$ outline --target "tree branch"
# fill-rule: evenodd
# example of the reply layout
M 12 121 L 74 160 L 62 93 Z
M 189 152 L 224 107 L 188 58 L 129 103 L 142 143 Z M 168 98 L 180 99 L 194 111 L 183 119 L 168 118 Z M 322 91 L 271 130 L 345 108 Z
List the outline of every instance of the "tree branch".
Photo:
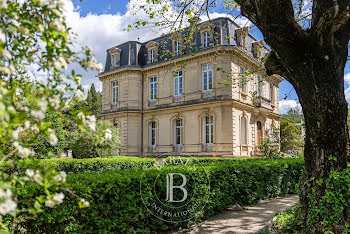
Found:
M 293 64 L 299 62 L 293 60 L 296 60 L 303 57 L 306 49 L 306 44 L 307 34 L 298 24 L 295 20 L 293 6 L 291 0 L 235 0 L 241 7 L 241 13 L 255 24 L 260 30 L 264 36 L 265 41 L 269 44 L 283 61 L 287 64 Z
M 314 0 L 313 7 L 313 12 L 312 25 L 310 33 L 312 37 L 321 47 L 326 46 L 332 48 L 336 52 L 339 44 L 342 49 L 344 45 L 344 41 L 348 42 L 349 38 L 350 18 L 350 4 L 349 0 Z

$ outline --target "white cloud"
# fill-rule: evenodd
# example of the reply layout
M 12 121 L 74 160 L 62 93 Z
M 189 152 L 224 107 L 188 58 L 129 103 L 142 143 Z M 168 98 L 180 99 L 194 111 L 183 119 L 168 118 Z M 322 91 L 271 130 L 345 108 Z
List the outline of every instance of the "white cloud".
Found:
M 279 110 L 281 114 L 287 113 L 290 109 L 296 109 L 300 110 L 302 109 L 300 103 L 298 101 L 292 100 L 283 100 L 279 101 Z
M 141 42 L 149 40 L 160 35 L 162 32 L 158 30 L 156 31 L 149 28 L 145 28 L 128 32 L 123 30 L 129 25 L 133 23 L 141 17 L 140 14 L 134 15 L 132 13 L 132 7 L 134 3 L 139 1 L 135 0 L 131 0 L 127 6 L 127 10 L 125 14 L 103 14 L 99 15 L 90 13 L 85 16 L 80 15 L 79 9 L 75 8 L 71 0 L 64 0 L 65 5 L 64 8 L 67 23 L 78 36 L 75 40 L 77 47 L 90 46 L 95 56 L 99 62 L 105 63 L 106 55 L 106 50 L 112 47 L 130 40 L 137 41 L 139 37 Z M 81 81 L 84 88 L 89 87 L 93 82 L 98 90 L 102 90 L 101 83 L 97 77 L 97 72 L 93 71 L 85 71 L 76 66 L 71 66 L 70 69 L 73 68 L 83 75 L 83 79 Z

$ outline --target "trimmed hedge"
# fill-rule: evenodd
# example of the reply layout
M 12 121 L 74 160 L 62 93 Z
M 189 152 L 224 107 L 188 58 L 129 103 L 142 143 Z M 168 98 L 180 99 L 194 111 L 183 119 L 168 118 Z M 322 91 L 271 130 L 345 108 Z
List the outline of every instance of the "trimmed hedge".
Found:
M 120 171 L 112 171 L 101 173 L 70 174 L 67 181 L 70 186 L 82 197 L 90 201 L 91 206 L 84 209 L 77 208 L 76 199 L 69 199 L 55 209 L 45 208 L 45 212 L 39 215 L 35 222 L 30 220 L 20 225 L 30 233 L 118 233 L 153 232 L 171 230 L 189 226 L 199 222 L 218 212 L 222 211 L 232 204 L 245 205 L 253 204 L 261 199 L 297 192 L 296 186 L 302 173 L 303 159 L 280 159 L 278 160 L 248 160 L 212 163 L 199 167 L 195 170 L 182 166 L 165 166 L 161 168 L 149 168 L 144 170 L 145 176 L 143 182 L 150 185 L 140 193 L 140 182 L 142 175 L 140 170 Z M 173 172 L 174 170 L 185 174 L 191 172 L 197 181 L 189 180 L 186 186 L 198 192 L 193 198 L 198 203 L 198 207 L 205 205 L 203 210 L 198 210 L 194 218 L 185 222 L 177 223 L 164 222 L 152 215 L 144 205 L 141 195 L 144 197 L 153 193 L 153 184 L 160 172 L 165 173 Z M 208 203 L 201 192 L 204 187 L 197 182 L 206 179 L 201 177 L 204 169 L 210 178 L 210 191 Z M 34 187 L 26 187 L 19 192 L 20 199 L 32 197 L 38 194 Z M 157 194 L 164 197 L 166 192 L 166 184 L 157 181 L 157 186 L 162 189 L 157 190 Z
M 17 167 L 25 169 L 28 168 L 43 170 L 47 168 L 53 168 L 59 171 L 64 171 L 68 173 L 102 172 L 120 170 L 131 170 L 150 167 L 154 166 L 156 160 L 151 158 L 125 157 L 127 156 L 114 156 L 116 157 L 104 158 L 78 159 L 72 159 L 68 158 L 64 159 L 58 159 L 24 160 L 20 161 Z M 4 165 L 5 170 L 10 170 L 5 163 Z

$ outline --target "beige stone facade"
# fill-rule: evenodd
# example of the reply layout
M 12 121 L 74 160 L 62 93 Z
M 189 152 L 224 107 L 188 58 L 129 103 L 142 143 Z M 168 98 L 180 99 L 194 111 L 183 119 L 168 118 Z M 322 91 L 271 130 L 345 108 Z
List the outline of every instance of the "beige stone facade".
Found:
M 238 81 L 242 71 L 250 71 L 255 70 L 259 59 L 251 55 L 239 46 L 225 46 L 223 38 L 219 44 L 201 50 L 193 54 L 184 54 L 166 61 L 159 61 L 155 58 L 151 63 L 150 52 L 145 45 L 147 65 L 140 65 L 140 55 L 143 45 L 136 45 L 134 51 L 124 43 L 124 48 L 128 48 L 129 58 L 125 66 L 119 64 L 115 69 L 108 69 L 99 75 L 103 88 L 102 93 L 103 99 L 102 113 L 103 119 L 108 120 L 117 125 L 120 131 L 121 148 L 120 153 L 124 155 L 150 156 L 157 155 L 202 155 L 253 156 L 258 154 L 258 146 L 262 139 L 269 136 L 269 131 L 272 126 L 279 127 L 279 114 L 278 85 L 283 79 L 277 76 L 264 77 L 262 72 L 251 75 L 244 85 L 237 85 L 237 82 L 226 82 L 233 79 Z M 118 52 L 118 58 L 123 64 L 123 56 L 124 52 L 121 48 Z M 130 53 L 136 53 L 134 61 L 130 61 Z M 155 47 L 156 43 L 147 42 L 146 45 Z M 201 45 L 205 40 L 198 40 Z M 222 26 L 222 21 L 216 25 Z M 207 34 L 208 38 L 214 34 Z M 107 62 L 107 66 L 112 66 Z

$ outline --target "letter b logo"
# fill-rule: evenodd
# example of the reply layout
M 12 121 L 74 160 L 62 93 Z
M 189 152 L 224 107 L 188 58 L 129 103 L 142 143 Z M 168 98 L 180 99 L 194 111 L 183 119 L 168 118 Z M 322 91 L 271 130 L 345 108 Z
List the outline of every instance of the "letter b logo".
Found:
M 183 174 L 179 173 L 168 173 L 166 176 L 167 182 L 166 201 L 169 202 L 182 202 L 186 200 L 187 198 L 187 190 L 183 187 L 185 186 L 187 181 L 185 176 Z M 174 200 L 174 195 L 173 193 L 174 189 L 181 189 L 183 193 L 183 198 L 180 200 Z M 180 175 L 182 178 L 182 184 L 178 186 L 174 185 L 174 175 Z

